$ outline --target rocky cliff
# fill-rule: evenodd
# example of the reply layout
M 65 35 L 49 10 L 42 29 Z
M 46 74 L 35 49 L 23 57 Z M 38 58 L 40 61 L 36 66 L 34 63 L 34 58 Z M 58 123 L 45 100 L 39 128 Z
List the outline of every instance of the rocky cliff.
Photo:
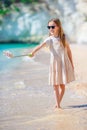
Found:
M 5 15 L 3 19 L 0 15 L 0 40 L 1 42 L 13 41 L 21 41 L 26 42 L 31 41 L 38 42 L 48 33 L 47 30 L 47 23 L 50 18 L 58 17 L 60 18 L 65 32 L 68 38 L 71 42 L 83 44 L 83 43 L 87 43 L 87 4 L 87 0 L 53 0 L 40 0 L 40 2 L 36 4 L 29 4 L 27 5 L 19 3 L 20 4 L 15 4 L 19 9 L 19 11 L 12 11 L 6 15 Z

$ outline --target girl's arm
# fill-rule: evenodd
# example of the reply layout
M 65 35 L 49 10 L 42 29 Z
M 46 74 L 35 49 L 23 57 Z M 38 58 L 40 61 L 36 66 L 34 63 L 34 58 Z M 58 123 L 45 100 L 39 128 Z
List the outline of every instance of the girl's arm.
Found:
M 35 54 L 37 52 L 42 48 L 46 46 L 46 43 L 43 43 L 41 44 L 34 49 L 31 53 L 32 58 Z
M 73 67 L 74 70 L 73 58 L 72 57 L 72 53 L 70 47 L 68 43 L 66 43 L 66 47 L 68 56 L 70 60 Z

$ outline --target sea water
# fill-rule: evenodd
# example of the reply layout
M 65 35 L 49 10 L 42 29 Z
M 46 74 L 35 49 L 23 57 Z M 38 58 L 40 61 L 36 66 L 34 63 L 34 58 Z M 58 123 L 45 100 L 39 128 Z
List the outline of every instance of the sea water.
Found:
M 12 68 L 16 67 L 16 66 L 20 61 L 21 63 L 21 58 L 18 58 L 10 59 L 4 55 L 3 56 L 3 51 L 10 51 L 10 52 L 14 54 L 12 55 L 22 55 L 24 49 L 32 48 L 36 46 L 36 44 L 31 43 L 33 44 L 27 43 L 0 43 L 0 73 L 9 72 Z
M 46 57 L 45 59 L 44 57 L 45 63 L 47 59 L 48 61 L 47 54 L 41 56 L 41 53 L 39 56 L 36 61 L 34 60 L 33 62 L 29 60 L 28 61 L 24 61 L 22 57 L 20 58 L 15 58 L 9 59 L 3 55 L 3 50 L 7 51 L 7 50 L 11 51 L 14 55 L 17 55 L 26 53 L 29 48 L 29 51 L 31 47 L 27 44 L 1 44 L 0 47 L 0 130 L 61 130 L 61 128 L 68 129 L 72 129 L 72 130 L 77 128 L 77 126 L 85 130 L 86 118 L 82 118 L 87 114 L 85 112 L 81 112 L 81 110 L 82 109 L 78 110 L 74 108 L 74 110 L 70 109 L 68 112 L 68 110 L 64 110 L 54 111 L 54 107 L 55 101 L 54 99 L 53 88 L 48 86 L 48 67 L 43 64 L 37 62 L 41 60 L 42 60 L 45 55 Z M 67 107 L 67 102 L 71 103 L 73 100 L 72 98 L 70 101 L 70 95 L 72 95 L 69 90 L 69 92 L 65 95 L 64 101 L 65 99 L 65 104 Z M 77 103 L 82 100 L 78 99 Z M 77 97 L 73 98 L 77 101 Z M 70 122 L 72 122 L 76 125 L 71 125 L 73 124 Z M 80 124 L 82 124 L 83 128 L 82 128 Z M 71 127 L 76 126 L 73 128 Z M 80 112 L 82 113 L 81 115 Z
M 34 122 L 36 123 L 41 117 L 47 116 L 48 112 L 49 111 L 50 111 L 50 106 L 52 98 L 51 93 L 48 86 L 47 87 L 48 82 L 47 78 L 48 74 L 48 69 L 46 65 L 38 63 L 37 61 L 31 60 L 29 60 L 27 62 L 25 57 L 13 58 L 9 59 L 5 56 L 3 55 L 3 51 L 9 51 L 13 53 L 14 55 L 18 55 L 25 54 L 29 51 L 34 47 L 37 45 L 24 44 L 20 43 L 16 44 L 7 43 L 5 44 L 0 44 L 0 124 L 0 129 L 4 129 L 9 130 L 11 129 L 16 130 L 14 129 L 24 130 L 24 125 L 26 128 L 27 129 L 34 130 L 33 126 L 32 127 L 31 124 L 33 125 Z M 26 125 L 27 122 L 29 122 L 29 126 Z

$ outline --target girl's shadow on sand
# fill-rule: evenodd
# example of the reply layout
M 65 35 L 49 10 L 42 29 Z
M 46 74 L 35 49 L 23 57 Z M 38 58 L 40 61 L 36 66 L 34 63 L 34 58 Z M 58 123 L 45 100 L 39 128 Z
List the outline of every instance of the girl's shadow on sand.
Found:
M 79 105 L 67 106 L 70 108 L 85 108 L 86 111 L 87 109 L 87 104 L 82 104 L 84 105 Z

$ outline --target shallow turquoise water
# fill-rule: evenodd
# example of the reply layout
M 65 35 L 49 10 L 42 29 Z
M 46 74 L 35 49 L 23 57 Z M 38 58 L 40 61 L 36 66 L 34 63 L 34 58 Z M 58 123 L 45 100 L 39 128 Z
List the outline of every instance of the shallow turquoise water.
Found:
M 1 44 L 0 42 L 0 51 L 11 49 L 12 49 L 16 48 L 14 49 L 19 48 L 29 48 L 34 47 L 38 44 L 34 44 L 32 43 L 33 44 L 25 43 L 3 43 Z
M 34 47 L 38 44 L 35 44 L 31 43 L 33 44 L 25 43 L 4 43 L 0 44 L 0 73 L 9 72 L 12 68 L 13 70 L 15 66 L 16 67 L 18 63 L 19 63 L 21 62 L 21 58 L 8 59 L 7 57 L 3 55 L 3 51 L 7 51 L 8 50 L 14 54 L 14 55 L 18 55 L 25 54 L 24 51 L 26 51 L 29 47 L 29 49 Z

